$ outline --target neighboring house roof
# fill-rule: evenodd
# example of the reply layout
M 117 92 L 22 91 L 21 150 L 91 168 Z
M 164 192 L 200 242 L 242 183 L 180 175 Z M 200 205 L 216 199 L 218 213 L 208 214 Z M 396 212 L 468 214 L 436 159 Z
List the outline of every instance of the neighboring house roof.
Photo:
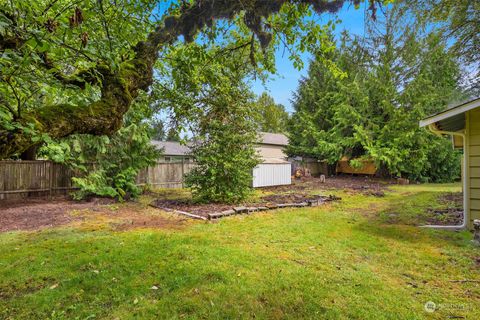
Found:
M 189 155 L 190 151 L 189 147 L 181 144 L 178 142 L 168 141 L 164 141 L 152 140 L 152 144 L 159 149 L 163 149 L 163 154 L 167 156 L 182 156 Z M 258 144 L 262 144 L 284 146 L 288 145 L 288 138 L 283 134 L 268 133 L 260 132 L 260 137 L 261 141 Z
M 261 142 L 258 143 L 263 144 L 275 145 L 284 146 L 288 145 L 288 138 L 286 135 L 277 133 L 273 133 L 259 132 L 260 136 Z
M 152 140 L 151 143 L 159 149 L 163 149 L 163 155 L 170 156 L 184 156 L 189 154 L 190 153 L 190 149 L 188 146 L 182 145 L 178 142 L 168 141 L 164 141 Z
M 461 130 L 465 128 L 465 113 L 473 109 L 480 107 L 480 97 L 470 100 L 452 106 L 443 111 L 428 117 L 420 121 L 420 126 L 423 127 L 428 126 L 434 124 L 440 130 L 446 131 L 453 132 Z

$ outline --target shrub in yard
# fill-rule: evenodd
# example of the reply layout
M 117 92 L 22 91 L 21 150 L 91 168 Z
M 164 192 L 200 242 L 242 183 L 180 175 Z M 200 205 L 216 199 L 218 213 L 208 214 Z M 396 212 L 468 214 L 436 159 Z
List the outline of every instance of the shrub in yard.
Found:
M 232 108 L 223 108 L 224 112 L 217 113 L 214 119 L 210 119 L 204 128 L 205 132 L 201 135 L 201 139 L 193 148 L 193 152 L 197 165 L 186 177 L 186 185 L 192 189 L 195 200 L 201 202 L 213 202 L 234 203 L 244 199 L 251 193 L 252 173 L 253 168 L 259 163 L 254 146 L 256 135 L 251 123 L 238 114 L 232 113 Z
M 254 73 L 251 61 L 251 50 L 238 50 L 238 39 L 231 39 L 232 43 L 226 49 L 215 46 L 193 45 L 176 48 L 165 61 L 168 65 L 159 76 L 162 84 L 154 88 L 159 91 L 159 104 L 171 109 L 177 128 L 183 126 L 192 136 L 191 155 L 195 158 L 196 166 L 186 177 L 185 183 L 192 191 L 195 202 L 213 202 L 234 203 L 245 199 L 252 190 L 252 170 L 259 163 L 254 146 L 256 142 L 258 125 L 258 113 L 255 104 L 255 97 L 249 89 L 248 77 Z
M 253 168 L 260 162 L 254 146 L 257 140 L 255 113 L 250 94 L 244 83 L 239 80 L 232 83 L 234 77 L 227 77 L 222 81 L 214 82 L 224 90 L 216 90 L 209 95 L 208 104 L 204 106 L 198 114 L 193 130 L 196 140 L 192 147 L 192 153 L 196 160 L 197 166 L 186 176 L 186 185 L 192 189 L 195 200 L 201 202 L 215 202 L 234 203 L 244 199 L 251 193 L 252 175 Z
M 79 190 L 73 193 L 74 199 L 82 199 L 92 195 L 122 199 L 127 199 L 138 196 L 142 190 L 136 184 L 136 177 L 140 170 L 154 164 L 161 153 L 150 142 L 150 134 L 151 126 L 143 120 L 150 114 L 148 103 L 144 101 L 137 101 L 134 107 L 130 110 L 125 119 L 126 125 L 117 132 L 111 136 L 74 135 L 62 140 L 54 142 L 52 141 L 41 149 L 41 155 L 56 162 L 63 163 L 78 173 L 72 180 Z

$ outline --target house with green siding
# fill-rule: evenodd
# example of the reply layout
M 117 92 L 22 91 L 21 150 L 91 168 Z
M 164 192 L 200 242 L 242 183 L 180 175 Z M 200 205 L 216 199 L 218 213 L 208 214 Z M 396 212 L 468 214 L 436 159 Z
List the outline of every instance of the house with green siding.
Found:
M 473 229 L 473 220 L 480 219 L 480 97 L 454 106 L 420 121 L 420 127 L 427 127 L 434 133 L 440 135 L 451 135 L 454 147 L 463 149 L 463 172 L 464 212 L 465 220 L 462 226 L 451 226 L 446 228 L 461 228 L 466 227 L 469 229 Z

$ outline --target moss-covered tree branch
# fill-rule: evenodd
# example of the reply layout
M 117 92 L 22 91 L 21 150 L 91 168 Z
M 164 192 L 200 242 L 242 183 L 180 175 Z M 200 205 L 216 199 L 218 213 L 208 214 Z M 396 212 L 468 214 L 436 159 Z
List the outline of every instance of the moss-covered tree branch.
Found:
M 317 13 L 338 11 L 345 1 L 357 3 L 361 0 L 246 0 L 241 1 L 221 0 L 198 0 L 194 4 L 185 6 L 180 9 L 178 14 L 168 16 L 163 19 L 163 23 L 150 33 L 145 41 L 140 42 L 132 48 L 135 57 L 124 62 L 113 70 L 104 64 L 98 64 L 92 72 L 98 74 L 102 82 L 100 86 L 101 96 L 99 100 L 88 105 L 49 105 L 24 113 L 15 126 L 7 126 L 0 124 L 0 158 L 7 158 L 23 152 L 35 144 L 30 135 L 22 126 L 33 126 L 32 131 L 47 134 L 54 138 L 61 138 L 75 133 L 99 135 L 104 134 L 112 134 L 121 127 L 123 117 L 138 94 L 139 90 L 147 90 L 153 81 L 153 73 L 154 65 L 163 46 L 170 45 L 182 35 L 186 42 L 193 41 L 196 34 L 205 27 L 211 26 L 214 20 L 223 19 L 232 19 L 241 12 L 245 12 L 245 23 L 256 36 L 263 47 L 268 47 L 271 37 L 263 26 L 264 19 L 278 12 L 284 4 L 288 3 L 298 5 L 312 5 Z

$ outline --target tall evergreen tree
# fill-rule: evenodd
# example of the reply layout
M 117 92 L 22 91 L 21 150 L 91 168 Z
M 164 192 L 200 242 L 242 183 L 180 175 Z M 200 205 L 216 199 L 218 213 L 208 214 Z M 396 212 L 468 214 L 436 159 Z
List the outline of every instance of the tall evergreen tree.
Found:
M 156 120 L 152 120 L 151 127 L 151 135 L 152 139 L 161 141 L 165 140 L 166 137 L 165 126 L 164 122 L 160 119 L 154 119 Z
M 425 35 L 406 24 L 394 7 L 370 26 L 369 31 L 364 39 L 352 39 L 346 34 L 342 37 L 341 44 L 331 57 L 347 76 L 339 77 L 320 61 L 315 61 L 311 64 L 308 76 L 301 82 L 294 103 L 295 112 L 289 126 L 291 141 L 290 153 L 308 155 L 334 163 L 344 156 L 373 159 L 377 164 L 392 175 L 409 177 L 418 180 L 442 181 L 452 179 L 459 175 L 458 154 L 453 151 L 448 140 L 437 137 L 418 127 L 418 121 L 427 115 L 440 110 L 449 102 L 458 98 L 460 70 L 457 60 L 437 33 Z
M 256 109 L 259 114 L 259 130 L 265 132 L 278 133 L 282 133 L 286 132 L 288 119 L 289 116 L 285 109 L 283 105 L 275 103 L 274 98 L 269 95 L 264 91 L 258 98 L 255 104 Z

